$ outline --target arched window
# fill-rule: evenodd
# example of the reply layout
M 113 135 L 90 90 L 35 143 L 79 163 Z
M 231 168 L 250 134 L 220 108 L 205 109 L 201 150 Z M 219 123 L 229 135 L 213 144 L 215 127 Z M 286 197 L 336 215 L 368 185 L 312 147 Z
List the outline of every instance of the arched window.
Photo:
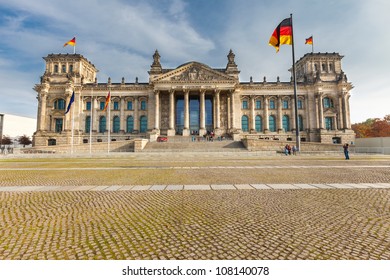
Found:
M 285 132 L 290 131 L 290 123 L 289 116 L 285 115 L 284 115 L 282 120 L 283 122 L 283 128 Z
M 303 131 L 304 130 L 303 123 L 303 119 L 302 115 L 299 115 L 298 118 L 298 125 L 299 131 Z
M 99 133 L 104 133 L 106 130 L 106 118 L 105 116 L 101 116 L 99 120 Z
M 248 109 L 249 108 L 248 105 L 248 100 L 244 99 L 242 102 L 242 109 Z
M 256 109 L 261 109 L 261 100 L 256 100 L 255 105 Z
M 143 133 L 147 132 L 147 117 L 145 116 L 141 116 L 140 119 L 140 132 Z
M 263 128 L 262 127 L 262 117 L 258 115 L 255 118 L 255 130 L 258 132 L 262 132 Z
M 128 116 L 127 119 L 126 125 L 127 131 L 126 129 L 127 133 L 132 133 L 134 129 L 134 120 L 132 116 Z
M 297 105 L 298 107 L 298 109 L 303 109 L 303 100 L 302 99 L 298 99 Z
M 276 120 L 275 116 L 271 115 L 270 117 L 269 115 L 269 130 L 272 132 L 276 132 Z
M 146 101 L 144 100 L 141 101 L 141 106 L 140 110 L 146 110 Z
M 54 109 L 63 110 L 65 110 L 65 100 L 63 99 L 57 99 L 59 100 L 55 100 L 54 103 Z
M 286 99 L 284 99 L 282 103 L 283 108 L 282 106 L 283 109 L 288 109 L 289 107 L 289 101 Z
M 242 126 L 242 131 L 244 132 L 248 132 L 249 130 L 248 116 L 244 115 L 243 114 L 241 122 Z
M 269 109 L 276 109 L 276 104 L 274 99 L 271 99 L 269 102 Z
M 90 131 L 91 117 L 89 116 L 88 115 L 85 119 L 85 132 L 87 133 L 91 132 Z
M 120 118 L 117 116 L 116 115 L 113 119 L 113 132 L 115 133 L 119 133 L 120 129 Z

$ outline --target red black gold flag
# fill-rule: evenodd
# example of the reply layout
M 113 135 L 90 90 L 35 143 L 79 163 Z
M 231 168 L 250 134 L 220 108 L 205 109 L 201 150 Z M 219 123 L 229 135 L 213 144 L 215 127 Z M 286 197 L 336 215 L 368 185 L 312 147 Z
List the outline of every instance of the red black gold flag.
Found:
M 105 101 L 105 105 L 103 111 L 103 112 L 106 111 L 107 107 L 109 106 L 110 100 L 110 93 L 109 91 Z
M 291 18 L 286 18 L 277 26 L 269 40 L 269 45 L 275 47 L 278 53 L 279 49 L 280 45 L 285 44 L 292 45 L 292 23 Z
M 68 45 L 75 46 L 76 44 L 76 39 L 74 36 L 72 39 L 65 43 L 63 47 L 67 46 Z
M 311 44 L 312 46 L 313 42 L 313 36 L 310 37 L 305 40 L 305 44 Z

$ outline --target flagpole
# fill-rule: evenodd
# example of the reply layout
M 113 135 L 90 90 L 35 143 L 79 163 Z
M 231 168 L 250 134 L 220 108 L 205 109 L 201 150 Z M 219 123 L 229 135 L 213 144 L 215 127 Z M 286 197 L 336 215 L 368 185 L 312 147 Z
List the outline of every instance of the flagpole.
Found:
M 311 35 L 312 39 L 312 53 L 314 53 L 314 40 L 313 35 Z
M 298 120 L 299 122 L 298 113 L 298 109 L 297 90 L 296 71 L 295 66 L 295 56 L 294 45 L 293 26 L 293 21 L 292 14 L 290 14 L 291 24 L 292 45 L 292 51 L 293 71 L 294 91 L 294 98 L 295 116 L 296 142 L 297 151 L 301 152 L 300 151 L 300 136 L 299 125 Z
M 93 120 L 92 122 L 93 118 L 93 109 L 94 105 L 93 98 L 93 86 L 92 88 L 91 103 L 91 107 L 90 124 L 90 140 L 89 138 L 90 148 L 89 146 L 90 150 L 90 154 L 92 154 L 92 130 Z
M 74 137 L 74 112 L 75 106 L 74 106 L 70 109 L 72 109 L 72 126 L 71 130 L 72 128 L 71 135 L 71 155 L 73 155 L 73 151 Z
M 110 137 L 111 125 L 110 114 L 110 110 L 111 96 L 109 97 L 108 108 L 108 129 L 109 127 L 108 132 L 108 143 L 107 147 L 108 151 L 108 155 L 110 152 Z M 109 90 L 109 95 L 110 93 L 110 88 Z

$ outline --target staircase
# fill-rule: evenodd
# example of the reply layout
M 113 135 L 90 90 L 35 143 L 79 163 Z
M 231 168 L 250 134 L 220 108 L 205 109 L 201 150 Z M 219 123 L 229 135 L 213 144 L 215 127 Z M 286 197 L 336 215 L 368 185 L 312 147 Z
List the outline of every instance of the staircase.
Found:
M 192 137 L 174 136 L 168 138 L 168 142 L 149 142 L 141 152 L 246 152 L 247 150 L 243 145 L 241 141 L 223 140 L 205 141 L 205 139 L 197 137 L 194 142 Z

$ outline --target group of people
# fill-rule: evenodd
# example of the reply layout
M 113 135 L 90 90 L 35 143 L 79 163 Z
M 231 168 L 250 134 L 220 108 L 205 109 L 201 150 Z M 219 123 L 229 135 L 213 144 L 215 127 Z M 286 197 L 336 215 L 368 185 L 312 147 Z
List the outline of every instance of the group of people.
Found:
M 286 156 L 289 155 L 294 154 L 292 155 L 296 155 L 297 149 L 295 145 L 291 146 L 288 144 L 287 143 L 284 149 L 284 152 Z

